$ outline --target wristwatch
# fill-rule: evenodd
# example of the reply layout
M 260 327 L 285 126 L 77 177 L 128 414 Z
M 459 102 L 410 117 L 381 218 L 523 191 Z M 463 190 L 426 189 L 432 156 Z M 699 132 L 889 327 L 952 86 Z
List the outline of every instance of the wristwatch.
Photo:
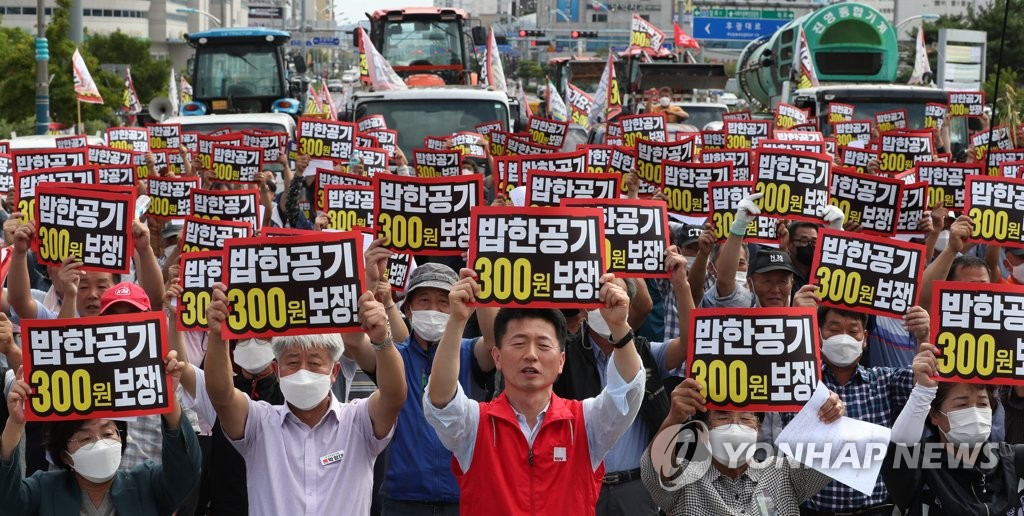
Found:
M 376 343 L 371 340 L 371 345 L 374 350 L 379 352 L 391 346 L 394 344 L 390 327 L 386 336 L 382 342 Z
M 619 349 L 623 347 L 627 344 L 634 339 L 635 335 L 634 331 L 631 329 L 619 340 L 614 342 L 613 345 L 614 348 Z

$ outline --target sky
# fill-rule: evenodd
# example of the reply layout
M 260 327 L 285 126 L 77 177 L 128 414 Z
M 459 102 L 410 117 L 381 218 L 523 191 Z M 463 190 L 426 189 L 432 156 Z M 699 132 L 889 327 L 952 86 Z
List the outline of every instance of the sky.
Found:
M 411 7 L 433 6 L 433 0 L 335 0 L 336 14 L 336 19 L 339 23 L 344 24 L 353 21 L 366 21 L 365 13 L 380 9 Z

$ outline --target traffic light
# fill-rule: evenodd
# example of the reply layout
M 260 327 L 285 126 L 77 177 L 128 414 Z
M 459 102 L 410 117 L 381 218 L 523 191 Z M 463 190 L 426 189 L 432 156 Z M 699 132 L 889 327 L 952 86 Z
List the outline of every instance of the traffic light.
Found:
M 533 37 L 545 37 L 545 32 L 541 30 L 531 30 L 521 29 L 518 33 L 520 38 Z
M 599 34 L 595 31 L 572 31 L 570 35 L 572 39 L 589 38 L 597 38 Z

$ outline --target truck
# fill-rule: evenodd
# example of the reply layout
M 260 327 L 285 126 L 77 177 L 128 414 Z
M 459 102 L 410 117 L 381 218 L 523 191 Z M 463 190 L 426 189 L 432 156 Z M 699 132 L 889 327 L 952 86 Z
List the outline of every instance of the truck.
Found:
M 286 113 L 297 117 L 303 107 L 300 100 L 304 95 L 304 85 L 290 81 L 285 51 L 285 47 L 290 39 L 290 34 L 284 31 L 264 28 L 249 27 L 245 28 L 220 28 L 188 34 L 185 39 L 195 50 L 195 55 L 191 58 L 189 67 L 193 89 L 193 100 L 182 107 L 182 113 L 187 116 L 232 113 Z
M 939 88 L 895 84 L 899 56 L 896 30 L 884 15 L 868 5 L 851 2 L 843 2 L 830 5 L 790 21 L 772 35 L 752 41 L 741 53 L 737 65 L 737 76 L 740 88 L 754 106 L 768 110 L 782 101 L 807 110 L 817 119 L 819 128 L 827 136 L 832 132 L 828 120 L 828 104 L 834 102 L 856 105 L 854 119 L 872 119 L 877 112 L 905 108 L 908 112 L 908 122 L 912 128 L 922 128 L 924 121 L 923 112 L 927 103 L 947 103 L 947 93 Z M 793 79 L 795 65 L 799 62 L 799 42 L 801 29 L 806 36 L 807 46 L 820 86 L 787 91 Z M 966 148 L 968 128 L 964 118 L 952 118 L 950 125 L 952 151 L 955 157 Z

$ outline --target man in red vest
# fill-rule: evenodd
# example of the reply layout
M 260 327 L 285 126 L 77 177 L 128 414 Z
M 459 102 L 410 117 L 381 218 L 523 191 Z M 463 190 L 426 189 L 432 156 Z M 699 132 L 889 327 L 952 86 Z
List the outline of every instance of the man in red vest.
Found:
M 438 347 L 423 402 L 425 416 L 444 445 L 454 453 L 453 469 L 460 485 L 460 514 L 537 515 L 594 514 L 604 472 L 603 458 L 636 417 L 642 401 L 645 377 L 627 320 L 629 301 L 626 291 L 611 273 L 601 277 L 601 314 L 608 323 L 615 349 L 608 367 L 606 387 L 598 396 L 580 401 L 563 399 L 553 394 L 553 385 L 565 363 L 566 322 L 559 309 L 502 308 L 494 322 L 495 345 L 491 354 L 505 381 L 505 391 L 490 403 L 479 403 L 468 398 L 459 385 L 459 342 L 480 288 L 471 269 L 462 269 L 461 278 L 449 291 L 449 320 Z

